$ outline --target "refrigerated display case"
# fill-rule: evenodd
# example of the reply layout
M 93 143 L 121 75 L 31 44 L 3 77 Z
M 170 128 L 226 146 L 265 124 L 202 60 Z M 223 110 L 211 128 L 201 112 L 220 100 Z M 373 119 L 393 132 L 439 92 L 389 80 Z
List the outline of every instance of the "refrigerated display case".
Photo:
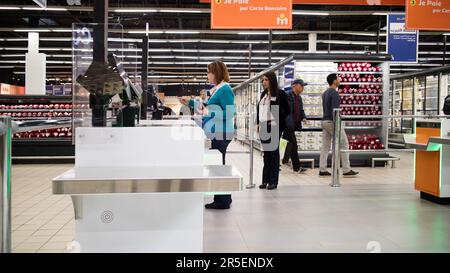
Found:
M 427 76 L 425 82 L 425 114 L 434 115 L 438 115 L 439 113 L 439 84 L 440 78 L 439 80 L 439 75 L 433 75 L 431 76 Z
M 400 116 L 401 115 L 402 103 L 402 81 L 397 81 L 393 80 L 391 84 L 391 89 L 394 91 L 390 92 L 391 94 L 390 106 L 390 111 L 392 115 Z M 393 131 L 397 132 L 396 130 L 401 127 L 401 120 L 399 119 L 391 119 L 390 121 L 390 125 L 391 131 Z
M 415 101 L 415 115 L 421 115 L 425 113 L 425 102 L 426 92 L 425 94 L 426 86 L 426 77 L 418 77 L 414 79 L 414 83 Z
M 237 109 L 252 109 L 246 111 L 255 113 L 257 100 L 253 100 L 250 105 L 238 105 L 246 102 L 243 97 L 247 96 L 258 97 L 263 87 L 251 88 L 252 85 L 260 85 L 262 75 L 268 71 L 275 71 L 279 76 L 281 82 L 280 76 L 284 70 L 284 65 L 295 63 L 294 78 L 301 78 L 308 84 L 302 94 L 304 108 L 307 118 L 302 132 L 296 132 L 300 158 L 314 158 L 318 166 L 322 136 L 321 122 L 322 116 L 322 106 L 321 95 L 328 87 L 326 80 L 327 75 L 331 73 L 337 73 L 342 80 L 339 90 L 341 101 L 342 116 L 356 116 L 356 119 L 343 119 L 343 125 L 349 138 L 350 148 L 359 152 L 351 155 L 352 165 L 369 166 L 373 157 L 388 156 L 381 152 L 374 153 L 370 150 L 383 150 L 386 146 L 388 129 L 387 120 L 379 118 L 364 118 L 358 119 L 357 116 L 377 115 L 388 114 L 389 97 L 385 95 L 389 89 L 389 65 L 390 55 L 356 55 L 352 54 L 346 55 L 324 54 L 296 54 L 284 60 L 235 87 Z M 254 142 L 258 142 L 256 137 Z
M 404 115 L 437 115 L 442 114 L 442 101 L 449 92 L 448 81 L 450 66 L 444 66 L 444 67 L 429 69 L 417 72 L 404 74 L 395 75 L 391 77 L 391 93 L 392 99 L 390 102 L 391 113 L 399 118 L 392 121 L 390 125 L 390 133 L 393 138 L 396 134 L 415 133 L 415 127 L 414 129 L 415 120 L 410 118 L 400 118 Z
M 89 105 L 78 105 L 74 106 L 72 103 L 72 96 L 22 95 L 0 95 L 0 115 L 11 116 L 13 121 L 52 120 L 72 120 L 72 111 L 75 109 L 88 109 Z M 67 157 L 74 157 L 74 147 L 72 144 L 72 126 L 69 125 L 65 128 L 51 129 L 35 131 L 15 133 L 12 140 L 12 154 L 14 162 L 18 161 L 25 162 L 33 159 L 49 160 L 60 159 L 67 160 Z

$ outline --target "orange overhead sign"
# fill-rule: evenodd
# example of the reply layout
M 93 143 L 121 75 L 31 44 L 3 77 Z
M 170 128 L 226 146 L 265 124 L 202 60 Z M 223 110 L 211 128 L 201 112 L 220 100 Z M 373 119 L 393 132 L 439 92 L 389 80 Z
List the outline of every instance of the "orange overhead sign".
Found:
M 450 31 L 450 0 L 407 0 L 406 9 L 406 29 L 429 30 L 437 30 Z
M 211 3 L 211 28 L 214 29 L 292 29 L 292 0 L 279 0 L 275 1 L 271 0 L 214 0 Z
M 374 5 L 397 6 L 404 6 L 406 0 L 292 0 L 293 5 L 294 4 L 308 4 L 315 5 L 319 4 L 324 5 Z M 211 3 L 211 0 L 200 0 L 200 3 Z M 275 2 L 277 1 L 272 1 Z
M 25 93 L 25 88 L 22 86 L 18 86 L 6 84 L 4 83 L 0 83 L 0 94 L 5 95 L 24 95 Z

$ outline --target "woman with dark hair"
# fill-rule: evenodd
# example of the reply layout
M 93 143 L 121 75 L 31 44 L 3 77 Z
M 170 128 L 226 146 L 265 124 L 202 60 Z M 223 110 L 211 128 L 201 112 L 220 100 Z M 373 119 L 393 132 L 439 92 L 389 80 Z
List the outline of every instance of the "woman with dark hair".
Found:
M 271 190 L 276 189 L 278 184 L 280 159 L 279 148 L 280 137 L 285 129 L 286 127 L 285 119 L 290 113 L 290 109 L 287 98 L 286 93 L 279 88 L 277 78 L 275 73 L 271 71 L 263 75 L 262 82 L 264 89 L 257 107 L 257 129 L 259 133 L 263 149 L 264 164 L 263 171 L 262 183 L 258 188 Z

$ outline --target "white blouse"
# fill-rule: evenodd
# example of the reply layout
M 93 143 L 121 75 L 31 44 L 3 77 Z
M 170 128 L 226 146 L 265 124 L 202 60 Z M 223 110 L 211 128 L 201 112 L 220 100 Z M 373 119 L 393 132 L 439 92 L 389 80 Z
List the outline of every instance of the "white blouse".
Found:
M 267 93 L 261 100 L 259 106 L 259 121 L 262 122 L 274 121 L 274 118 L 271 112 L 270 105 L 271 99 Z

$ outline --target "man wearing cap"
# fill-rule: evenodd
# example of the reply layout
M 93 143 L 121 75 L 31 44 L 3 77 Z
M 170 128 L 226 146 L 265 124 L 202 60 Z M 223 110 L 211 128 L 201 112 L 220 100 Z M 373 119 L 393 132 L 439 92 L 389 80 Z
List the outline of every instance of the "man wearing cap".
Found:
M 295 135 L 295 131 L 302 131 L 302 121 L 306 121 L 306 116 L 303 107 L 303 103 L 300 94 L 304 91 L 304 87 L 308 84 L 300 79 L 296 79 L 291 83 L 292 91 L 288 92 L 287 96 L 290 108 L 290 115 L 286 119 L 286 129 L 283 136 L 284 139 L 288 140 L 288 142 L 282 162 L 283 164 L 287 164 L 289 161 L 289 157 L 292 161 L 292 164 L 294 172 L 304 173 L 307 169 L 301 168 L 298 153 L 297 139 Z

